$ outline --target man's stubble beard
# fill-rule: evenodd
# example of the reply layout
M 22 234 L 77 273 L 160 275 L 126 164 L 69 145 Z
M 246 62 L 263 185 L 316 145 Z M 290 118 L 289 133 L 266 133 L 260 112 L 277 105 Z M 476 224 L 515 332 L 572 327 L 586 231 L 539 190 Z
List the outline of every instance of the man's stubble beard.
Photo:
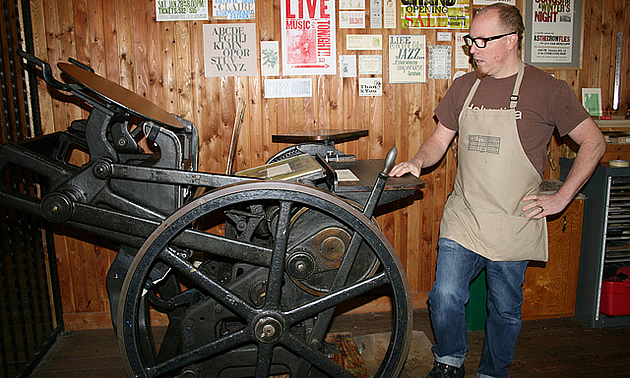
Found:
M 473 67 L 475 71 L 476 76 L 478 79 L 482 79 L 487 76 L 487 72 L 482 71 L 477 65 L 473 59 Z

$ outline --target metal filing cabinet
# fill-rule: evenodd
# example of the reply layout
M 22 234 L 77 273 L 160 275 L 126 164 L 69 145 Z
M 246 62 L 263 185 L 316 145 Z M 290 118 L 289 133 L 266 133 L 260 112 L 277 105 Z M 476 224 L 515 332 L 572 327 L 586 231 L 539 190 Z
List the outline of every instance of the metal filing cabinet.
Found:
M 625 266 L 630 266 L 630 168 L 609 168 L 607 164 L 598 166 L 592 177 L 581 191 L 588 197 L 585 204 L 580 265 L 576 302 L 575 316 L 589 326 L 594 328 L 630 325 L 630 316 L 609 316 L 600 313 L 602 280 L 615 274 L 618 268 Z M 569 159 L 561 159 L 561 179 L 566 178 L 573 161 Z

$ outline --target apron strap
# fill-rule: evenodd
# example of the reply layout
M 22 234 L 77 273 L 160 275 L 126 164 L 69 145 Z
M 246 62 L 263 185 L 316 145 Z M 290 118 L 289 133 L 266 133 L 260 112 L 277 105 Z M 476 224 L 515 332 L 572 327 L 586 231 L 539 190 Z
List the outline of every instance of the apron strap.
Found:
M 519 94 L 520 88 L 524 74 L 524 63 L 522 62 L 521 61 L 519 70 L 513 91 L 513 93 L 510 98 L 510 109 L 515 109 L 518 101 L 519 99 Z

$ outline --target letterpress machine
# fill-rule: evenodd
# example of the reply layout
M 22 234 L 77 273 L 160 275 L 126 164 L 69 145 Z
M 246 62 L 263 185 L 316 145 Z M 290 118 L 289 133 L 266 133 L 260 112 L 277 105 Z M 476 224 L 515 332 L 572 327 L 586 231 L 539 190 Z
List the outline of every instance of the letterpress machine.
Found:
M 48 63 L 21 51 L 22 61 L 37 68 L 50 88 L 80 101 L 90 110 L 87 119 L 74 120 L 65 131 L 0 146 L 0 170 L 4 174 L 14 166 L 31 172 L 39 179 L 40 192 L 25 196 L 0 183 L 0 205 L 108 239 L 118 245 L 118 255 L 108 271 L 107 284 L 113 323 L 129 376 L 235 377 L 289 374 L 294 377 L 353 376 L 330 358 L 332 345 L 324 341 L 336 308 L 375 290 L 391 297 L 393 312 L 389 346 L 376 375 L 380 377 L 396 376 L 402 367 L 410 344 L 412 307 L 407 279 L 396 253 L 371 217 L 376 207 L 411 195 L 423 185 L 417 177 L 386 178 L 396 158 L 394 148 L 384 160 L 332 161 L 317 154 L 292 154 L 256 169 L 229 175 L 199 172 L 197 130 L 192 123 L 167 113 L 147 100 L 102 77 L 77 61 L 59 63 L 64 82 L 55 79 Z M 68 161 L 74 150 L 89 155 L 89 162 L 77 167 Z M 358 180 L 340 181 L 338 173 L 348 168 Z

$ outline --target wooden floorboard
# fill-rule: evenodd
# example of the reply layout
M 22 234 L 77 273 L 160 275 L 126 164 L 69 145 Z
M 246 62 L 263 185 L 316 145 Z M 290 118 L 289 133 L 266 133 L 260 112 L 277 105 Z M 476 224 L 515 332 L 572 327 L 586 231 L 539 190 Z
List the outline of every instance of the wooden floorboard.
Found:
M 550 319 L 525 321 L 516 348 L 515 358 L 510 368 L 511 377 L 630 377 L 630 327 L 591 329 L 574 318 Z M 56 344 L 33 373 L 33 377 L 64 377 L 72 378 L 101 377 L 124 377 L 125 375 L 115 336 L 113 330 L 99 330 L 97 331 L 77 331 L 61 336 Z M 385 314 L 374 314 L 346 315 L 335 318 L 331 332 L 349 332 L 356 336 L 389 331 L 390 317 Z M 469 336 L 470 348 L 465 366 L 468 377 L 474 377 L 480 357 L 483 341 L 483 331 L 470 331 Z M 424 332 L 430 340 L 434 341 L 427 310 L 415 310 L 413 328 Z M 427 372 L 418 372 L 418 377 L 423 377 Z

